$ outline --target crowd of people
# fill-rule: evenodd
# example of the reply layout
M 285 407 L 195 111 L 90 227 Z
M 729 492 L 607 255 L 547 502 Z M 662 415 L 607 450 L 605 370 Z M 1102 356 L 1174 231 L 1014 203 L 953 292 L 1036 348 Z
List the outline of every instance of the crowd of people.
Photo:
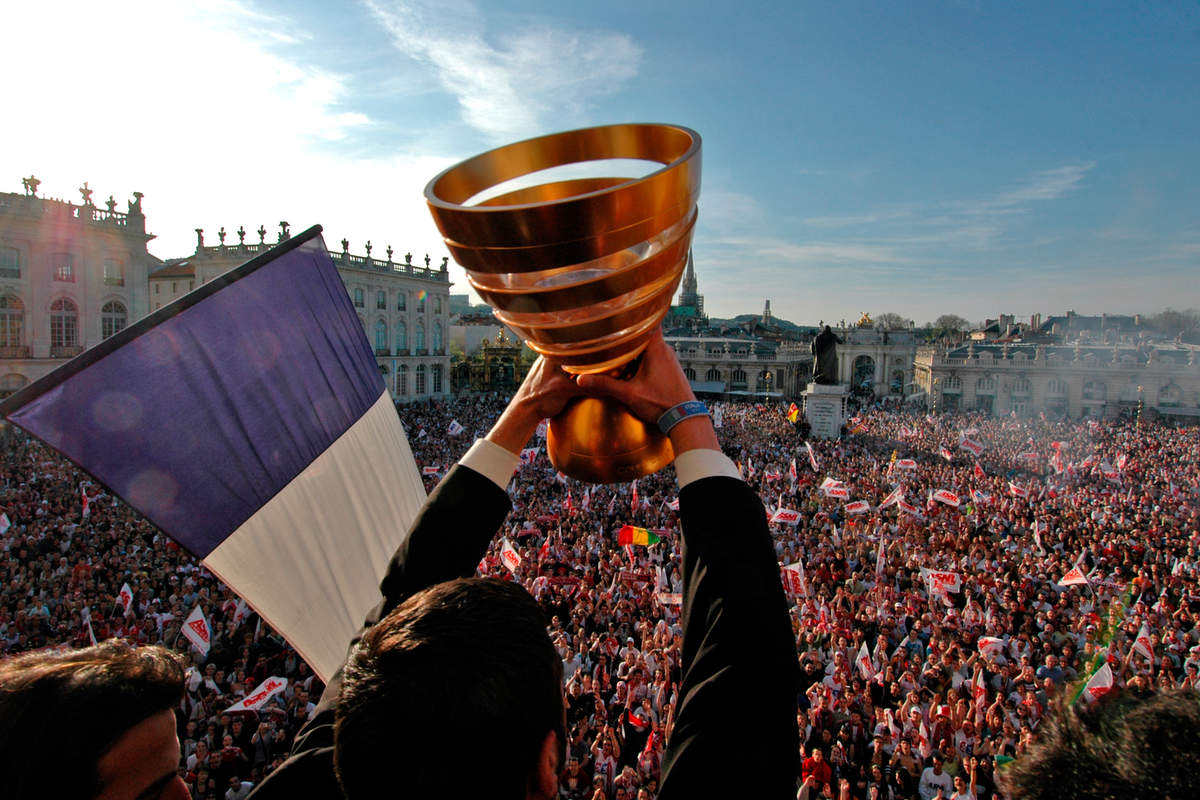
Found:
M 806 798 L 986 798 L 996 792 L 997 771 L 1028 749 L 1051 702 L 1102 692 L 1104 680 L 1133 688 L 1194 687 L 1200 665 L 1200 523 L 1200 435 L 1195 429 L 1129 421 L 1044 420 L 875 409 L 858 412 L 841 441 L 804 441 L 783 404 L 717 403 L 712 408 L 722 446 L 765 502 L 792 616 L 801 678 L 797 788 Z M 113 638 L 172 646 L 192 662 L 180 717 L 181 769 L 194 797 L 243 797 L 286 753 L 324 687 L 292 649 L 190 556 L 51 452 L 11 430 L 4 437 L 0 530 L 0 653 Z M 531 445 L 508 489 L 514 506 L 478 572 L 519 582 L 541 603 L 563 662 L 568 738 L 560 795 L 587 800 L 654 798 L 679 683 L 681 587 L 676 485 L 671 467 L 630 484 L 591 486 L 557 473 L 540 438 Z M 488 429 L 508 399 L 495 395 L 474 395 L 398 408 L 427 490 Z M 257 711 L 228 713 L 231 706 L 268 676 L 286 676 L 288 687 Z M 199 604 L 212 627 L 211 650 L 200 656 L 179 633 L 182 621 Z M 619 544 L 618 530 L 635 525 L 650 544 Z M 126 584 L 134 595 L 127 609 L 117 596 Z

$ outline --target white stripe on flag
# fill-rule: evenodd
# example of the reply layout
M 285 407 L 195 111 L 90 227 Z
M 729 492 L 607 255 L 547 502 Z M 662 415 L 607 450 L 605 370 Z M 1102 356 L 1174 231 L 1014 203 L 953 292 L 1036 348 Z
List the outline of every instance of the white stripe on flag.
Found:
M 323 453 L 202 561 L 218 578 L 236 590 L 258 614 L 283 635 L 325 683 L 344 661 L 350 639 L 381 596 L 378 587 L 389 561 L 426 497 L 413 457 L 389 394 L 386 389 L 373 406 Z

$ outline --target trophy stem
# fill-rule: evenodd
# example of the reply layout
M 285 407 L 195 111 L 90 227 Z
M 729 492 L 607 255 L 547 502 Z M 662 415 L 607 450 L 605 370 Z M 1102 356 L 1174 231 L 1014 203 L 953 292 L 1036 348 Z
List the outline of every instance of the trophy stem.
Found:
M 669 438 L 656 428 L 641 421 L 619 402 L 607 397 L 574 398 L 560 414 L 550 420 L 547 442 L 547 450 L 552 464 L 563 473 L 579 480 L 596 483 L 612 483 L 629 481 L 658 471 L 674 460 L 674 454 Z

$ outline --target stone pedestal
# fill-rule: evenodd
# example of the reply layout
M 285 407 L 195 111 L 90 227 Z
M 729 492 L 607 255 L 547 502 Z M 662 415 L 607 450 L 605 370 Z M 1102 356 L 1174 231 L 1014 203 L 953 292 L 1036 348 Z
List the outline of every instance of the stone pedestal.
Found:
M 805 419 L 809 425 L 812 437 L 823 439 L 838 439 L 845 420 L 846 402 L 848 394 L 847 386 L 840 385 L 824 385 L 809 383 L 806 391 L 802 393 L 805 401 L 804 408 Z

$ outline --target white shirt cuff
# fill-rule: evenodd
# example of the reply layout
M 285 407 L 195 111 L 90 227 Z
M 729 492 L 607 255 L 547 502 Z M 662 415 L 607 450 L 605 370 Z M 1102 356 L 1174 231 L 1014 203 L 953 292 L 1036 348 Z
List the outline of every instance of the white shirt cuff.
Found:
M 677 455 L 674 462 L 679 486 L 681 488 L 699 479 L 716 476 L 725 476 L 735 478 L 739 480 L 743 479 L 733 462 L 721 451 L 709 449 L 696 448 Z
M 486 439 L 477 439 L 471 447 L 458 463 L 482 474 L 502 489 L 506 488 L 520 461 L 520 456 Z

